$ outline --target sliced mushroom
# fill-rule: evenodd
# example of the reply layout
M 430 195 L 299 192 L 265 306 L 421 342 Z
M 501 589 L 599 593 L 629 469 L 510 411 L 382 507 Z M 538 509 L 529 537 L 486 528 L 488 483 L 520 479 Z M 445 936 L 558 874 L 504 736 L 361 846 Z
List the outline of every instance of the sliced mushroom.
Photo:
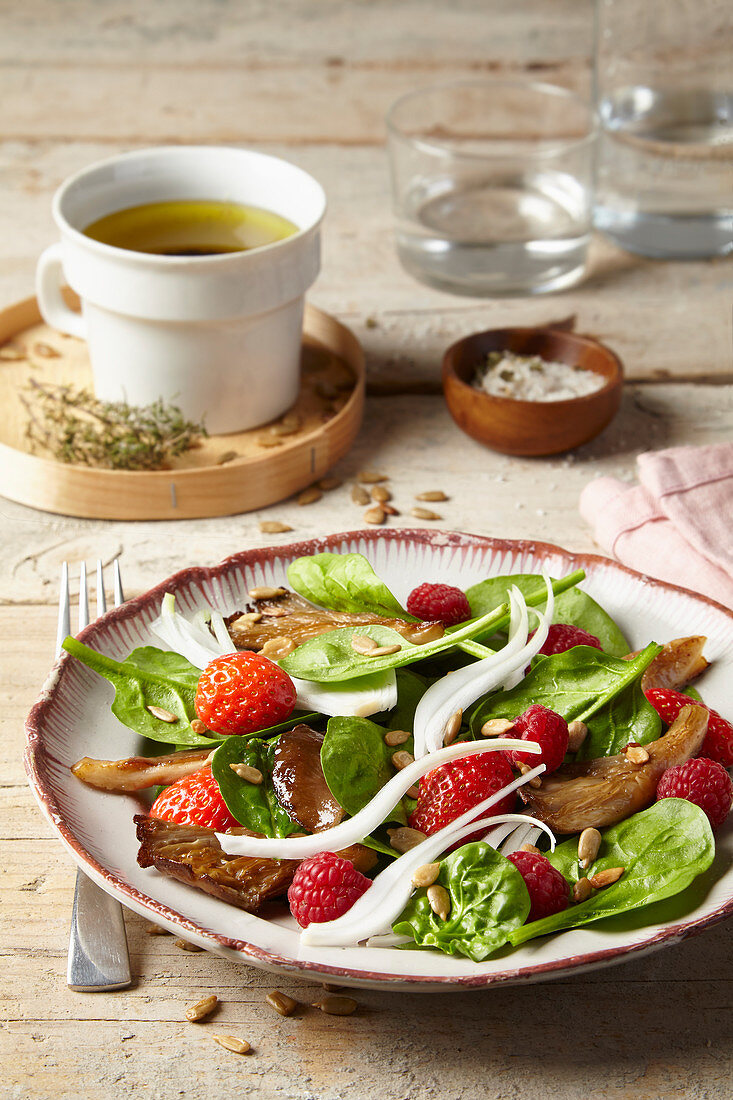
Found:
M 708 713 L 703 707 L 691 705 L 684 707 L 665 735 L 644 747 L 649 756 L 647 763 L 635 764 L 623 753 L 608 757 L 563 766 L 542 781 L 541 787 L 533 789 L 527 784 L 519 790 L 520 795 L 533 814 L 550 826 L 555 832 L 563 834 L 579 832 L 588 827 L 600 828 L 614 824 L 649 805 L 654 799 L 658 781 L 667 768 L 685 762 L 699 751 L 707 731 Z
M 236 649 L 260 650 L 273 637 L 286 637 L 299 645 L 310 638 L 337 628 L 378 624 L 390 627 L 415 644 L 424 644 L 442 636 L 445 626 L 440 622 L 410 622 L 402 619 L 382 617 L 369 613 L 347 613 L 318 608 L 296 594 L 290 592 L 277 599 L 255 599 L 247 612 L 236 612 L 225 620 Z
M 344 810 L 333 797 L 327 785 L 321 764 L 320 753 L 324 735 L 303 724 L 299 724 L 289 731 L 283 732 L 278 739 L 273 754 L 272 782 L 278 800 L 290 817 L 312 833 L 328 828 L 339 823 L 344 815 Z
M 84 757 L 72 766 L 71 772 L 85 784 L 100 790 L 125 792 L 137 791 L 159 785 L 167 785 L 202 768 L 209 760 L 214 749 L 205 748 L 196 750 L 185 750 L 166 755 L 149 758 L 137 756 L 118 760 L 104 760 Z
M 702 674 L 710 663 L 701 654 L 707 638 L 703 636 L 690 636 L 670 641 L 653 660 L 643 674 L 641 680 L 642 690 L 662 688 L 677 689 L 685 686 Z
M 138 814 L 134 819 L 140 844 L 138 862 L 141 867 L 153 866 L 161 873 L 202 890 L 247 911 L 256 912 L 267 900 L 285 894 L 299 861 L 246 857 L 228 857 L 222 850 L 214 831 L 201 827 L 177 824 Z M 374 852 L 361 845 L 354 845 L 338 853 L 363 872 L 370 870 L 377 860 Z

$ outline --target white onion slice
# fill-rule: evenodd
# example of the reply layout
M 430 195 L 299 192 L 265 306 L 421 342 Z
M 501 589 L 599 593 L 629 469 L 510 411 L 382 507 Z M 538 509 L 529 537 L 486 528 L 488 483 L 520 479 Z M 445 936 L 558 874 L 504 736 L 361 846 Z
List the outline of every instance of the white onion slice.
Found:
M 395 775 L 383 786 L 364 808 L 352 817 L 331 828 L 303 837 L 273 838 L 216 833 L 224 853 L 234 856 L 263 856 L 278 859 L 303 859 L 324 851 L 337 851 L 360 842 L 380 825 L 412 785 L 428 772 L 449 761 L 480 753 L 514 749 L 538 755 L 542 752 L 538 743 L 509 738 L 493 738 L 489 741 L 456 743 L 410 764 Z M 526 782 L 527 772 L 476 807 L 478 812 Z M 462 823 L 465 814 L 455 822 Z
M 432 861 L 450 846 L 482 828 L 511 821 L 522 823 L 530 821 L 544 828 L 549 834 L 554 848 L 554 837 L 547 827 L 523 814 L 506 814 L 480 819 L 480 814 L 505 795 L 543 772 L 544 764 L 526 773 L 494 795 L 484 800 L 442 829 L 401 856 L 378 875 L 369 887 L 346 913 L 334 921 L 310 924 L 301 933 L 301 944 L 312 946 L 349 946 L 391 930 L 393 923 L 404 907 L 413 889 L 410 878 L 417 868 Z
M 436 751 L 441 745 L 447 723 L 457 710 L 465 710 L 482 696 L 502 685 L 514 673 L 525 668 L 540 649 L 546 639 L 554 609 L 554 595 L 550 578 L 543 573 L 548 592 L 546 608 L 544 613 L 535 608 L 531 609 L 538 619 L 539 624 L 531 640 L 527 643 L 527 607 L 521 592 L 514 586 L 509 593 L 515 627 L 514 635 L 503 649 L 491 656 L 463 667 L 442 678 L 430 687 L 421 698 L 415 713 L 414 728 L 414 754 L 416 759 Z

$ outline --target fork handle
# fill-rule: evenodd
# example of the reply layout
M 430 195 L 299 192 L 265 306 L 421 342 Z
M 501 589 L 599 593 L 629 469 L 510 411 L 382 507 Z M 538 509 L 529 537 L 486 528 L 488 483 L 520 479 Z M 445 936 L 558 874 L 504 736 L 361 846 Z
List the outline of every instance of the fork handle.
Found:
M 121 905 L 80 871 L 77 871 L 68 956 L 67 984 L 73 990 L 83 992 L 101 992 L 125 988 L 131 984 L 131 977 L 124 919 Z

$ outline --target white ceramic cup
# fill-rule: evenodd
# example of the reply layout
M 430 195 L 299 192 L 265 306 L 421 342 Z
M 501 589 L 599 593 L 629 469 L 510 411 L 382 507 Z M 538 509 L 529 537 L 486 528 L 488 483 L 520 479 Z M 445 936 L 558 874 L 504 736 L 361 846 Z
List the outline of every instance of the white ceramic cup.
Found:
M 216 434 L 249 429 L 279 416 L 295 402 L 298 392 L 304 295 L 320 268 L 320 226 L 326 207 L 322 187 L 303 170 L 279 158 L 233 147 L 158 147 L 121 155 L 96 163 L 69 178 L 54 195 L 53 215 L 62 239 L 42 253 L 37 266 L 36 287 L 41 315 L 52 328 L 88 340 L 96 396 L 104 400 L 121 400 L 144 406 L 160 398 L 178 405 L 189 419 L 204 419 L 208 432 Z M 295 222 L 298 233 L 269 245 L 237 253 L 185 257 L 142 253 L 105 245 L 84 235 L 83 230 L 98 218 L 143 203 L 189 199 L 214 200 L 259 206 Z M 60 292 L 64 281 L 81 297 L 81 315 L 68 308 Z

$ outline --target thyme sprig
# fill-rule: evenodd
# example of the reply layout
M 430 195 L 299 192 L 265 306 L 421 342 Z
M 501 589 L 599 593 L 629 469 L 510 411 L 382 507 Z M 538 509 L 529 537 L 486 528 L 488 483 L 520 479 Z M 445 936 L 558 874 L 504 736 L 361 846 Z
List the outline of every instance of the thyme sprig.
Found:
M 33 449 L 42 448 L 51 452 L 57 460 L 67 463 L 112 469 L 141 470 L 165 469 L 172 458 L 198 446 L 207 433 L 203 424 L 186 420 L 178 407 L 159 400 L 147 406 L 135 406 L 122 402 L 108 402 L 100 400 L 87 390 L 65 385 L 43 383 L 31 378 L 28 387 L 29 395 L 20 397 L 28 413 L 26 436 Z

